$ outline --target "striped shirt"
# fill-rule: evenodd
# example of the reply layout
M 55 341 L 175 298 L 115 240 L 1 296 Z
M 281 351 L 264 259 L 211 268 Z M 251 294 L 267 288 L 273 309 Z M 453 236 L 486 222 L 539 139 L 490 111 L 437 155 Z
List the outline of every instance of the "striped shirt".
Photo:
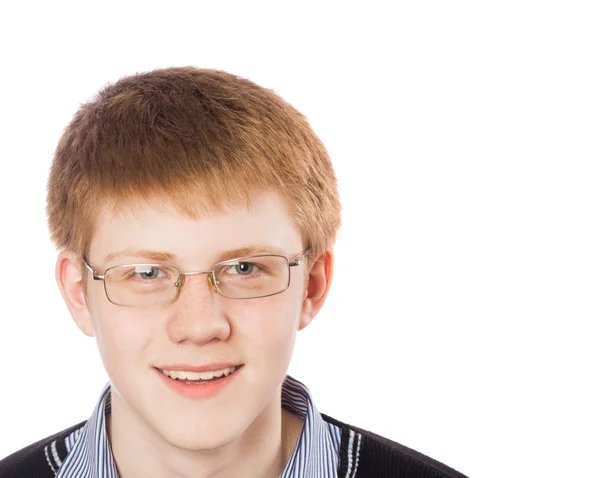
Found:
M 282 473 L 280 478 L 338 478 L 337 470 L 339 466 L 342 431 L 337 425 L 325 421 L 316 408 L 307 388 L 297 380 L 287 376 L 282 386 L 282 407 L 305 420 L 303 430 Z M 90 418 L 84 425 L 67 436 L 65 444 L 68 453 L 64 460 L 60 460 L 55 445 L 45 448 L 46 460 L 58 478 L 119 478 L 106 429 L 106 419 L 111 410 L 110 382 L 105 387 Z

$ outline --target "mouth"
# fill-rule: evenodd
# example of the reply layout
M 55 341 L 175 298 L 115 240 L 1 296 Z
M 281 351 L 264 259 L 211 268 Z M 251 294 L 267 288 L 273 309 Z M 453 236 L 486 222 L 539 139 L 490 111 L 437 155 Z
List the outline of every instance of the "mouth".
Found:
M 198 385 L 206 383 L 218 382 L 236 373 L 244 365 L 236 365 L 238 366 L 226 367 L 221 369 L 199 372 L 195 372 L 184 370 L 167 370 L 158 368 L 156 369 L 168 378 L 174 381 L 190 385 Z

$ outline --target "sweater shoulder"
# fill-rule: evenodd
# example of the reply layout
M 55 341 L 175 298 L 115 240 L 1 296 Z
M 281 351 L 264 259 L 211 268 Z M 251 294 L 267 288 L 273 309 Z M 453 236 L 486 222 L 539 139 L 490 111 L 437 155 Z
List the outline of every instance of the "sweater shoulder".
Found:
M 465 475 L 442 463 L 412 449 L 369 431 L 342 422 L 322 414 L 325 421 L 337 426 L 342 430 L 342 437 L 340 449 L 340 465 L 339 472 L 340 476 L 354 476 L 358 478 L 370 478 L 374 477 L 389 478 L 397 477 L 410 478 L 467 478 Z
M 65 440 L 71 433 L 84 426 L 86 422 L 84 421 L 38 441 L 0 460 L 0 477 L 5 478 L 53 478 L 58 468 L 67 455 Z

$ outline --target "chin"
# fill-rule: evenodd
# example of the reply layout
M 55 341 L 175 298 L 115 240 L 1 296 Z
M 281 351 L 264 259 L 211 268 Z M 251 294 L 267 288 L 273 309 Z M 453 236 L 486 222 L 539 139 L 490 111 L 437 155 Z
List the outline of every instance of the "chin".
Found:
M 220 427 L 212 430 L 207 427 L 203 430 L 198 427 L 190 427 L 188 423 L 187 427 L 175 428 L 171 426 L 165 429 L 159 431 L 159 433 L 165 441 L 174 447 L 187 451 L 212 450 L 218 449 L 236 441 L 240 437 L 242 433 L 237 433 L 224 427 Z

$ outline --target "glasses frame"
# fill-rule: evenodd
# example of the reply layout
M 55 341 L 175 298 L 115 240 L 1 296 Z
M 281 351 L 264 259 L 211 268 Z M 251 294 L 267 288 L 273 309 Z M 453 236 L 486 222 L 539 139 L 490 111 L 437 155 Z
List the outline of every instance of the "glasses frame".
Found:
M 98 274 L 95 267 L 94 268 L 84 256 L 82 259 L 84 265 L 92 275 L 93 280 L 98 281 L 103 281 L 105 294 L 108 301 L 117 306 L 139 308 L 154 307 L 171 303 L 177 300 L 184 285 L 186 276 L 206 274 L 211 290 L 216 293 L 226 298 L 236 300 L 244 300 L 261 298 L 276 295 L 284 292 L 289 288 L 291 281 L 291 267 L 299 266 L 300 262 L 305 259 L 310 250 L 310 246 L 292 260 L 288 259 L 288 257 L 277 254 L 258 254 L 250 256 L 245 256 L 221 261 L 213 265 L 212 269 L 205 271 L 196 271 L 182 272 L 178 267 L 164 264 L 139 263 L 123 264 L 107 268 L 102 275 Z M 146 306 L 141 306 L 121 304 L 112 300 L 107 290 L 107 283 L 105 279 L 107 272 L 118 267 L 126 267 L 139 266 L 141 265 L 156 267 L 169 267 L 178 271 L 179 275 L 174 285 L 177 291 L 175 296 L 170 300 Z M 272 293 L 259 296 L 247 297 L 234 297 L 224 294 L 218 287 L 219 282 L 216 278 L 215 271 L 219 266 L 245 259 L 257 258 L 258 257 L 280 257 L 286 260 L 288 267 L 288 279 L 285 288 L 277 292 Z

